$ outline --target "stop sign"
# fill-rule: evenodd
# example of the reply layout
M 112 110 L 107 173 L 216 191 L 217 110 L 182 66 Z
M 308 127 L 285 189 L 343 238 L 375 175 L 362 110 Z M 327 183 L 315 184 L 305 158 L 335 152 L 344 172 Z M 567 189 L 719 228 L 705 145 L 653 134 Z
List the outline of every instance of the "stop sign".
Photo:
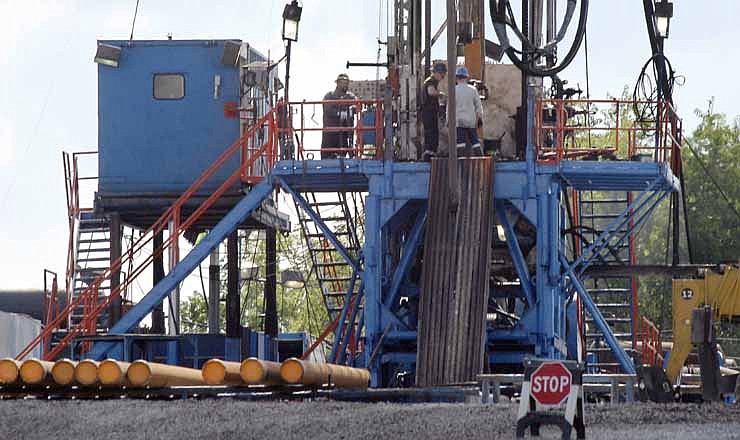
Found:
M 571 390 L 572 378 L 571 372 L 560 362 L 544 362 L 531 374 L 531 392 L 533 397 L 542 405 L 559 405 L 566 399 Z

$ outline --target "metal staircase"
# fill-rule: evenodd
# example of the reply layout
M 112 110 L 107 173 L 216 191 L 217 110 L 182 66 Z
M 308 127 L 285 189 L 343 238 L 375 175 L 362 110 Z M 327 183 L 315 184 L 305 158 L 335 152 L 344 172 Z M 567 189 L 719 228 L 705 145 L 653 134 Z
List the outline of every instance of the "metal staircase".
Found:
M 616 338 L 631 357 L 635 356 L 638 316 L 636 279 L 632 277 L 616 276 L 601 276 L 592 278 L 585 282 L 585 286 Z M 582 248 L 592 243 L 619 214 L 626 209 L 631 202 L 631 193 L 582 191 L 577 198 L 578 214 L 577 236 Z M 585 337 L 588 365 L 598 372 L 617 372 L 620 364 L 612 357 L 612 350 L 605 345 L 603 335 L 596 329 L 593 318 L 587 314 L 584 321 L 586 325 Z M 632 234 L 625 242 L 609 248 L 595 264 L 624 266 L 635 264 L 634 238 Z M 624 228 L 620 233 L 626 233 Z
M 110 269 L 110 224 L 107 219 L 98 217 L 92 212 L 80 212 L 75 244 L 75 265 L 72 280 L 70 296 L 73 302 L 84 292 L 86 288 L 102 274 Z M 107 279 L 97 287 L 97 300 L 92 305 L 88 300 L 73 309 L 69 316 L 69 326 L 79 325 L 83 318 L 97 303 L 105 301 L 110 291 L 110 280 Z M 96 332 L 108 331 L 108 314 L 106 309 L 97 318 Z
M 299 221 L 312 264 L 312 271 L 316 276 L 320 286 L 330 322 L 338 324 L 348 299 L 351 305 L 344 314 L 343 324 L 334 330 L 350 336 L 347 343 L 351 348 L 357 341 L 353 340 L 359 322 L 356 318 L 363 308 L 360 277 L 325 235 L 318 223 L 304 212 L 296 202 Z M 322 194 L 320 198 L 312 193 L 303 193 L 303 197 L 320 220 L 346 250 L 353 259 L 359 259 L 360 241 L 358 229 L 361 233 L 363 224 L 357 197 L 353 192 L 348 200 L 347 193 Z

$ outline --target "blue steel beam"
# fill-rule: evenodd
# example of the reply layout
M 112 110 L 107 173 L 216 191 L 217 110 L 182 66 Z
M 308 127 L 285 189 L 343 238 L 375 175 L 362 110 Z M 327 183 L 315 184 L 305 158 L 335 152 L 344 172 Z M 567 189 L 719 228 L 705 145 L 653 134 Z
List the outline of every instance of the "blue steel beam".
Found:
M 394 272 L 386 300 L 384 302 L 385 306 L 392 311 L 396 310 L 398 302 L 400 298 L 400 289 L 402 282 L 413 262 L 414 258 L 422 237 L 428 214 L 427 207 L 425 206 L 419 210 L 414 224 L 405 243 L 403 250 L 403 254 Z
M 569 278 L 573 286 L 578 293 L 583 302 L 584 306 L 592 317 L 596 326 L 603 334 L 606 342 L 613 352 L 625 374 L 636 374 L 633 362 L 614 336 L 611 330 L 600 311 L 573 270 L 572 266 L 569 266 L 566 258 L 561 252 L 559 256 L 562 266 L 566 268 L 566 274 Z
M 590 258 L 597 248 L 603 248 L 603 243 L 612 235 L 612 231 L 619 229 L 625 223 L 625 219 L 631 210 L 639 211 L 655 194 L 651 192 L 658 184 L 660 179 L 655 179 L 645 190 L 610 223 L 602 234 L 586 249 L 582 253 L 570 266 L 574 268 L 581 264 L 585 259 Z M 645 201 L 641 200 L 649 193 L 651 194 Z M 639 205 L 636 209 L 632 206 Z
M 337 357 L 338 349 L 342 338 L 344 323 L 346 319 L 349 308 L 352 302 L 352 298 L 354 294 L 354 288 L 357 278 L 357 272 L 353 270 L 350 281 L 349 287 L 345 295 L 342 309 L 336 330 L 335 331 L 335 338 L 330 355 L 330 362 L 335 364 Z
M 359 265 L 351 256 L 335 235 L 327 226 L 318 214 L 311 208 L 306 200 L 286 182 L 283 178 L 278 178 L 282 188 L 291 195 L 316 225 L 317 225 L 324 235 L 332 244 L 337 251 L 347 262 L 353 269 L 354 272 L 359 272 Z
M 512 225 L 508 218 L 502 201 L 496 201 L 495 206 L 498 218 L 503 227 L 512 260 L 520 280 L 522 289 L 525 295 L 529 307 L 533 307 L 536 299 L 533 286 L 529 274 L 527 266 Z
M 177 265 L 109 330 L 108 334 L 123 334 L 132 330 L 181 282 L 233 231 L 258 207 L 262 201 L 272 193 L 273 187 L 269 177 L 254 186 L 218 223 Z M 113 345 L 112 343 L 98 342 L 87 355 L 88 358 L 102 360 Z

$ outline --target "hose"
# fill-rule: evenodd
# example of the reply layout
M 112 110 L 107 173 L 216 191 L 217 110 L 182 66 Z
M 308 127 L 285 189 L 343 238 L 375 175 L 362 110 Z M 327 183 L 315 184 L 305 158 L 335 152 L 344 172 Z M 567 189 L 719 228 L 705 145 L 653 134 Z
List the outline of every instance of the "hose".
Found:
M 512 17 L 510 25 L 522 42 L 522 55 L 528 52 L 535 53 L 551 50 L 557 42 L 562 40 L 572 17 L 575 4 L 575 0 L 569 0 L 568 8 L 565 19 L 555 42 L 548 43 L 544 50 L 539 48 L 534 48 L 529 40 L 522 37 L 522 31 L 515 26 L 508 0 L 489 0 L 489 7 L 494 29 L 501 45 L 509 58 L 519 69 L 532 76 L 544 77 L 555 75 L 570 65 L 575 58 L 581 46 L 586 30 L 589 0 L 581 0 L 579 23 L 573 43 L 565 57 L 560 64 L 550 68 L 540 68 L 522 60 L 517 55 L 517 51 L 511 45 L 508 37 L 506 15 Z

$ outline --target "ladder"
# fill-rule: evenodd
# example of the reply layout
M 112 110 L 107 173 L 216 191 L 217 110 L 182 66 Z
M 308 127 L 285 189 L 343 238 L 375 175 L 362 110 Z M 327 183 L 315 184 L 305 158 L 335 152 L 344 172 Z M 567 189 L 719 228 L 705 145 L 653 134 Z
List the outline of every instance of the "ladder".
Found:
M 350 305 L 342 325 L 342 333 L 350 336 L 347 346 L 354 347 L 357 343 L 354 336 L 360 321 L 356 317 L 361 315 L 362 305 L 360 273 L 353 273 L 352 267 L 341 255 L 326 237 L 316 222 L 303 211 L 296 202 L 296 209 L 314 274 L 320 286 L 329 321 L 333 323 L 339 320 L 349 292 Z M 319 196 L 313 193 L 303 193 L 302 195 L 310 207 L 356 261 L 359 255 L 360 243 L 358 232 L 362 233 L 364 225 L 361 213 L 362 197 L 352 192 L 348 198 L 347 193 L 323 193 Z M 335 335 L 335 341 L 340 339 L 342 335 Z
M 589 279 L 585 284 L 590 295 L 601 312 L 615 337 L 625 348 L 626 352 L 634 358 L 636 343 L 638 318 L 637 293 L 636 277 L 614 276 L 602 276 Z M 580 191 L 578 198 L 578 238 L 582 248 L 593 242 L 620 213 L 625 210 L 632 200 L 631 194 L 622 192 L 606 192 Z M 585 337 L 588 365 L 597 372 L 618 372 L 619 364 L 611 354 L 611 350 L 604 342 L 603 334 L 594 328 L 593 317 L 587 315 L 584 320 L 586 326 Z M 616 248 L 609 248 L 608 253 L 594 264 L 605 265 L 633 265 L 637 261 L 634 249 L 634 233 L 627 240 Z

